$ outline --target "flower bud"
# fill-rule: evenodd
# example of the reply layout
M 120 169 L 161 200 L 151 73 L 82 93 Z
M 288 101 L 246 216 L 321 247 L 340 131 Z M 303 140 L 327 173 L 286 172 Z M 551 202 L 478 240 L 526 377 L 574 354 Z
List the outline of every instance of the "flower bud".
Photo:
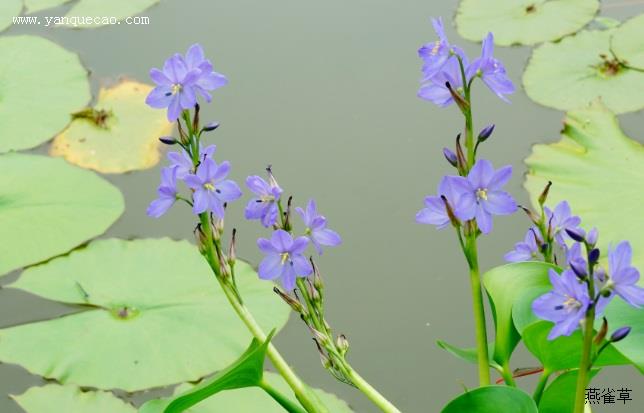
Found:
M 337 337 L 336 341 L 336 345 L 338 349 L 341 353 L 343 355 L 346 353 L 349 347 L 349 343 L 345 335 L 341 334 Z
M 211 122 L 207 124 L 202 128 L 203 133 L 204 132 L 209 132 L 214 130 L 218 128 L 220 124 L 217 122 Z
M 303 307 L 300 302 L 289 295 L 282 291 L 279 287 L 275 286 L 272 290 L 281 297 L 296 313 L 302 313 L 303 309 Z
M 460 222 L 458 218 L 456 217 L 452 208 L 447 199 L 444 195 L 441 195 L 441 198 L 445 206 L 446 212 L 453 226 L 457 227 L 460 226 Z
M 598 232 L 597 228 L 593 227 L 588 233 L 586 237 L 586 242 L 590 245 L 594 247 L 596 244 L 598 240 Z
M 598 345 L 603 341 L 607 333 L 608 327 L 608 323 L 606 317 L 603 317 L 602 325 L 600 329 L 594 339 L 594 344 Z
M 627 327 L 622 327 L 618 329 L 611 335 L 610 340 L 613 343 L 620 341 L 627 337 L 631 330 L 631 327 L 625 326 Z
M 494 130 L 495 126 L 496 125 L 492 124 L 485 127 L 485 128 L 481 130 L 478 136 L 478 142 L 483 142 L 487 140 L 490 137 Z
M 310 327 L 311 333 L 312 333 L 317 344 L 321 346 L 326 347 L 329 343 L 329 338 L 324 334 L 312 327 Z
M 189 144 L 190 143 L 190 139 L 189 138 L 184 131 L 180 121 L 177 121 L 177 126 L 180 139 L 181 143 L 182 143 L 185 145 Z
M 321 293 L 321 292 L 324 288 L 324 287 L 320 274 L 319 270 L 312 257 L 310 257 L 310 261 L 313 269 L 313 285 L 316 290 Z
M 535 213 L 533 211 L 526 207 L 519 205 L 519 209 L 520 207 L 526 214 L 532 222 L 536 225 L 538 225 L 540 220 L 540 217 Z
M 549 180 L 548 183 L 540 195 L 538 199 L 539 204 L 542 206 L 544 205 L 547 199 L 550 188 L 552 184 L 551 180 L 550 182 Z
M 597 267 L 594 271 L 594 275 L 597 280 L 601 283 L 603 283 L 605 282 L 607 277 L 606 275 L 606 271 L 601 267 Z
M 232 233 L 231 239 L 228 256 L 228 264 L 232 266 L 234 266 L 234 265 L 236 261 L 236 232 L 237 232 L 236 228 L 233 228 Z
M 197 102 L 195 105 L 195 111 L 193 119 L 193 128 L 192 126 L 193 131 L 197 131 L 200 119 L 199 115 L 200 113 L 200 106 Z
M 581 228 L 568 228 L 564 231 L 575 241 L 580 242 L 584 242 L 585 238 L 585 231 Z
M 574 260 L 570 262 L 570 266 L 572 270 L 575 274 L 580 280 L 585 280 L 588 274 L 585 261 L 578 259 L 580 260 Z
M 443 154 L 445 158 L 452 166 L 457 167 L 458 163 L 457 157 L 455 153 L 449 149 L 445 147 L 444 149 L 443 147 Z
M 469 109 L 469 105 L 468 103 L 458 91 L 454 90 L 449 82 L 446 82 L 445 85 L 446 87 L 449 91 L 452 97 L 460 109 L 464 112 Z
M 167 145 L 175 145 L 177 142 L 173 137 L 169 136 L 166 136 L 162 137 L 158 137 L 159 141 Z
M 461 143 L 460 145 L 461 134 L 459 133 L 456 138 L 456 146 L 457 164 L 457 168 L 461 175 L 465 175 L 465 174 L 467 170 L 467 163 L 465 155 L 462 148 Z
M 598 260 L 600 256 L 600 250 L 597 248 L 593 248 L 588 255 L 590 265 L 594 265 Z

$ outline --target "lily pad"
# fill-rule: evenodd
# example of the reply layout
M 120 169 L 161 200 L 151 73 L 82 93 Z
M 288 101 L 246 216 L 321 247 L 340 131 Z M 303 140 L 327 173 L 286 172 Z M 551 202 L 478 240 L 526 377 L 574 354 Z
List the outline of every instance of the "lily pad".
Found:
M 459 34 L 466 39 L 474 41 L 482 41 L 489 31 L 493 31 L 495 43 L 502 46 L 508 46 L 517 44 L 530 45 L 559 39 L 565 36 L 576 32 L 581 29 L 594 18 L 599 8 L 599 1 L 593 0 L 462 0 L 456 13 L 456 23 Z
M 611 42 L 612 50 L 619 59 L 625 62 L 630 67 L 644 70 L 644 13 L 623 23 L 614 33 Z
M 18 268 L 37 263 L 56 255 L 64 253 L 84 242 L 101 234 L 120 216 L 124 209 L 123 198 L 118 189 L 93 173 L 70 165 L 60 159 L 31 155 L 11 153 L 0 156 L 0 229 L 0 276 Z
M 68 128 L 55 138 L 49 152 L 55 156 L 63 156 L 69 162 L 85 168 L 93 169 L 103 173 L 118 173 L 149 168 L 158 163 L 160 159 L 160 136 L 169 134 L 172 125 L 167 121 L 164 112 L 153 109 L 145 104 L 145 98 L 152 88 L 148 85 L 132 81 L 124 81 L 111 88 L 104 88 L 100 90 L 96 107 L 79 112 Z
M 109 16 L 115 18 L 118 22 L 122 21 L 128 17 L 134 16 L 140 13 L 159 2 L 159 0 L 111 0 L 107 1 L 103 0 L 79 0 L 69 11 L 66 16 L 68 17 L 81 16 Z M 73 26 L 87 28 L 104 26 L 103 22 L 98 24 L 84 25 Z
M 0 138 L 0 153 L 15 150 L 32 148 L 51 138 L 65 127 L 71 119 L 70 114 L 82 108 L 90 99 L 89 85 L 86 70 L 82 65 L 77 55 L 66 50 L 50 41 L 38 36 L 0 37 L 0 55 L 2 59 L 0 66 Z
M 59 6 L 66 3 L 70 2 L 72 0 L 24 0 L 24 4 L 26 9 L 26 13 L 35 13 L 47 9 Z
M 187 381 L 193 381 L 227 366 L 243 352 L 251 337 L 228 303 L 209 267 L 194 245 L 187 242 L 167 239 L 146 239 L 131 241 L 110 239 L 95 241 L 84 249 L 28 270 L 11 286 L 56 301 L 81 305 L 87 310 L 63 317 L 0 330 L 0 358 L 2 362 L 20 364 L 32 373 L 67 383 L 104 389 L 116 388 L 133 391 Z M 271 284 L 259 280 L 253 269 L 247 263 L 239 262 L 236 267 L 238 286 L 246 303 L 266 332 L 281 327 L 287 322 L 289 310 L 273 292 Z
M 535 206 L 542 189 L 547 181 L 553 181 L 547 202 L 553 205 L 565 199 L 569 202 L 575 214 L 582 218 L 582 225 L 589 227 L 596 226 L 599 230 L 599 248 L 605 252 L 609 244 L 628 239 L 633 247 L 633 265 L 644 271 L 644 220 L 640 219 L 644 196 L 641 185 L 644 180 L 644 145 L 626 136 L 620 129 L 616 117 L 604 107 L 596 103 L 587 109 L 569 112 L 565 120 L 562 139 L 556 143 L 535 145 L 531 155 L 525 160 L 528 170 L 525 185 Z M 632 335 L 614 346 L 644 371 L 644 348 L 637 344 L 644 334 L 644 318 L 641 311 L 630 308 L 615 298 L 607 308 L 606 315 L 611 326 L 630 325 L 633 329 Z
M 41 387 L 33 387 L 29 389 L 21 395 L 15 396 L 10 396 L 28 413 L 52 413 L 52 406 L 55 406 L 56 411 L 68 413 L 136 413 L 136 409 L 131 405 L 114 396 L 112 393 L 100 391 L 84 391 L 75 386 L 70 385 L 62 386 L 55 384 L 51 384 Z
M 582 31 L 557 43 L 543 44 L 535 49 L 523 75 L 523 82 L 526 93 L 531 99 L 540 104 L 562 110 L 571 110 L 583 108 L 599 98 L 607 108 L 616 113 L 622 113 L 634 111 L 644 108 L 644 72 L 629 68 L 613 57 L 610 48 L 610 38 L 619 29 L 610 29 L 601 31 Z
M 4 30 L 11 25 L 13 21 L 13 17 L 18 16 L 22 9 L 22 0 L 3 0 L 0 4 L 0 31 Z

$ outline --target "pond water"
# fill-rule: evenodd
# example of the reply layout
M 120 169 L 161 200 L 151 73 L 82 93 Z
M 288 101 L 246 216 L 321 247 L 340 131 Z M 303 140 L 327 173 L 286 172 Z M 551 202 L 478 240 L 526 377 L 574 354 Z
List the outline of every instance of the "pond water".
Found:
M 475 366 L 462 363 L 435 346 L 437 338 L 462 346 L 474 345 L 473 326 L 466 266 L 452 233 L 414 224 L 414 216 L 426 194 L 434 192 L 438 179 L 450 169 L 441 156 L 442 146 L 451 146 L 462 125 L 456 110 L 442 110 L 416 98 L 420 64 L 415 49 L 434 38 L 428 17 L 441 15 L 448 23 L 448 36 L 474 57 L 480 45 L 460 40 L 450 24 L 457 2 L 408 0 L 404 2 L 373 0 L 307 2 L 299 0 L 263 1 L 162 0 L 160 4 L 143 13 L 151 18 L 150 26 L 118 26 L 82 31 L 23 26 L 10 28 L 2 36 L 30 33 L 44 36 L 79 54 L 90 71 L 94 90 L 123 76 L 148 82 L 147 71 L 175 51 L 184 51 L 191 43 L 200 42 L 218 70 L 228 76 L 231 84 L 215 93 L 215 103 L 204 108 L 202 119 L 220 121 L 222 126 L 214 136 L 220 156 L 233 162 L 232 177 L 239 181 L 271 164 L 282 186 L 301 204 L 313 195 L 334 229 L 343 234 L 344 246 L 326 253 L 319 262 L 326 281 L 328 317 L 336 331 L 346 333 L 351 344 L 350 362 L 373 384 L 405 412 L 436 412 L 465 386 L 476 386 Z M 496 164 L 513 163 L 515 172 L 509 189 L 522 204 L 529 202 L 522 185 L 525 169 L 522 161 L 530 152 L 531 144 L 558 140 L 563 113 L 536 105 L 520 90 L 508 106 L 479 84 L 475 89 L 474 117 L 477 128 L 496 122 L 497 130 L 482 154 Z M 127 211 L 103 237 L 170 237 L 192 239 L 193 218 L 186 209 L 176 208 L 160 221 L 145 217 L 146 204 L 155 196 L 159 167 L 141 172 L 106 177 L 124 192 Z M 359 412 L 376 411 L 360 393 L 333 380 L 320 366 L 318 355 L 304 326 L 294 316 L 275 342 L 307 382 L 340 395 Z M 55 317 L 70 309 L 14 290 L 0 290 L 0 326 Z M 522 214 L 495 220 L 495 231 L 480 242 L 482 266 L 485 270 L 502 263 L 502 256 L 523 234 L 528 222 Z M 612 368 L 596 380 L 597 387 L 631 387 L 634 401 L 627 405 L 598 406 L 594 412 L 638 411 L 644 399 L 644 379 L 632 368 Z M 243 203 L 239 202 L 231 208 L 227 219 L 239 228 L 239 254 L 254 263 L 260 258 L 253 241 L 262 233 L 256 224 L 243 221 Z M 43 381 L 16 366 L 0 365 L 0 394 L 17 394 Z M 498 54 L 517 86 L 531 48 L 497 48 Z M 603 2 L 603 15 L 622 19 L 644 12 L 642 3 L 615 0 Z M 622 128 L 632 137 L 644 137 L 644 113 L 621 116 Z M 523 349 L 518 351 L 513 367 L 536 365 Z M 1 396 L 0 413 L 20 412 L 11 400 Z M 42 14 L 64 15 L 65 6 Z M 0 280 L 5 285 L 18 277 L 14 274 Z M 520 379 L 529 389 L 533 389 L 533 379 Z

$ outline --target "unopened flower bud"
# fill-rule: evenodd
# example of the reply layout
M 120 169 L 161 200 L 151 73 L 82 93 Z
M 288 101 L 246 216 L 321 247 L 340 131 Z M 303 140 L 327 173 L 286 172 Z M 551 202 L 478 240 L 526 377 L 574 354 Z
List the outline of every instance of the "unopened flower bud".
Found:
M 203 254 L 206 250 L 207 238 L 202 229 L 201 224 L 198 224 L 195 228 L 193 232 L 194 232 L 195 237 L 199 251 Z
M 217 122 L 213 122 L 206 124 L 202 129 L 203 132 L 209 132 L 214 130 L 218 128 L 219 127 L 219 123 Z
M 169 136 L 166 136 L 162 137 L 158 137 L 159 141 L 167 145 L 175 145 L 177 142 L 173 137 Z
M 613 333 L 610 338 L 610 341 L 614 343 L 622 340 L 627 337 L 631 330 L 631 327 L 625 326 L 627 327 L 622 327 L 618 329 L 614 332 Z
M 232 233 L 231 239 L 228 256 L 228 264 L 232 266 L 234 266 L 234 265 L 236 261 L 236 232 L 237 232 L 236 228 L 233 228 Z
M 445 85 L 454 100 L 459 108 L 464 112 L 469 109 L 469 105 L 468 103 L 458 91 L 454 90 L 449 82 L 446 82 Z
M 608 323 L 606 317 L 603 317 L 602 325 L 600 329 L 594 339 L 594 344 L 598 345 L 603 341 L 607 333 L 608 327 Z
M 325 335 L 319 331 L 312 327 L 310 327 L 311 332 L 314 337 L 314 339 L 318 345 L 325 347 L 329 344 L 329 338 Z
M 586 266 L 586 264 L 583 260 L 579 259 L 580 260 L 574 260 L 570 262 L 570 266 L 572 270 L 575 274 L 580 280 L 585 280 L 588 274 Z
M 444 149 L 443 147 L 443 154 L 445 158 L 452 166 L 457 167 L 458 165 L 457 155 L 452 151 L 449 149 L 445 147 Z
M 339 351 L 344 355 L 347 351 L 349 347 L 349 343 L 345 335 L 341 334 L 337 337 L 336 341 L 336 345 Z
M 184 131 L 180 121 L 177 121 L 177 126 L 180 139 L 181 143 L 182 143 L 185 145 L 187 145 L 190 141 L 189 137 L 187 135 Z
M 600 250 L 597 248 L 593 248 L 588 255 L 589 263 L 590 265 L 594 265 L 598 260 L 600 256 Z
M 545 203 L 547 199 L 552 182 L 550 181 L 548 181 L 548 183 L 540 195 L 538 199 L 539 204 L 543 206 Z
M 200 110 L 200 106 L 197 102 L 195 105 L 195 111 L 193 119 L 193 131 L 197 131 L 198 130 L 198 126 L 200 122 L 200 116 L 199 118 Z
M 540 217 L 535 213 L 533 211 L 526 207 L 519 205 L 519 209 L 520 207 L 526 214 L 531 221 L 536 225 L 538 225 L 540 220 Z
M 580 242 L 584 242 L 585 238 L 585 231 L 581 228 L 568 228 L 564 231 L 575 241 Z
M 313 284 L 314 288 L 320 292 L 324 289 L 324 287 L 319 270 L 312 257 L 310 257 L 310 261 L 313 269 Z
M 441 198 L 445 206 L 446 212 L 453 226 L 457 227 L 460 226 L 460 222 L 458 218 L 455 215 L 453 210 L 446 197 L 447 196 L 441 195 Z
M 276 285 L 273 289 L 273 291 L 281 297 L 296 313 L 302 313 L 303 309 L 303 307 L 300 302 L 284 292 L 279 288 Z
M 597 228 L 593 227 L 588 233 L 586 237 L 586 242 L 590 245 L 594 247 L 596 244 L 598 240 L 598 232 Z
M 483 142 L 487 140 L 490 137 L 494 130 L 495 126 L 494 124 L 487 126 L 481 130 L 478 136 L 478 140 L 479 142 Z

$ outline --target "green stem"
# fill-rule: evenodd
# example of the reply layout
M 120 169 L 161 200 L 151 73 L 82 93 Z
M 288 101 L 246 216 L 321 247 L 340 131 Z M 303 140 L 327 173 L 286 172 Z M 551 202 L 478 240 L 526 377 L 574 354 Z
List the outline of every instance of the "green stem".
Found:
M 507 362 L 505 363 L 504 363 L 500 372 L 502 376 L 505 383 L 509 386 L 516 387 L 516 383 L 514 379 L 512 371 L 511 372 L 510 367 Z
M 346 363 L 345 362 L 345 367 L 348 377 L 355 387 L 356 387 L 367 396 L 367 398 L 385 413 L 400 413 L 400 410 L 389 401 L 374 388 Z
M 583 413 L 585 406 L 585 391 L 588 384 L 589 377 L 589 373 L 591 366 L 591 357 L 593 334 L 593 326 L 595 311 L 593 307 L 586 315 L 584 327 L 583 348 L 582 355 L 578 375 L 575 396 L 575 404 L 574 413 Z
M 544 391 L 548 381 L 551 374 L 548 370 L 544 369 L 540 377 L 536 388 L 533 394 L 533 398 L 538 407 Z
M 267 382 L 264 377 L 259 384 L 260 389 L 261 388 L 268 394 L 287 411 L 291 413 L 306 413 L 306 411 L 301 408 L 296 404 L 291 401 L 290 399 L 280 392 Z

